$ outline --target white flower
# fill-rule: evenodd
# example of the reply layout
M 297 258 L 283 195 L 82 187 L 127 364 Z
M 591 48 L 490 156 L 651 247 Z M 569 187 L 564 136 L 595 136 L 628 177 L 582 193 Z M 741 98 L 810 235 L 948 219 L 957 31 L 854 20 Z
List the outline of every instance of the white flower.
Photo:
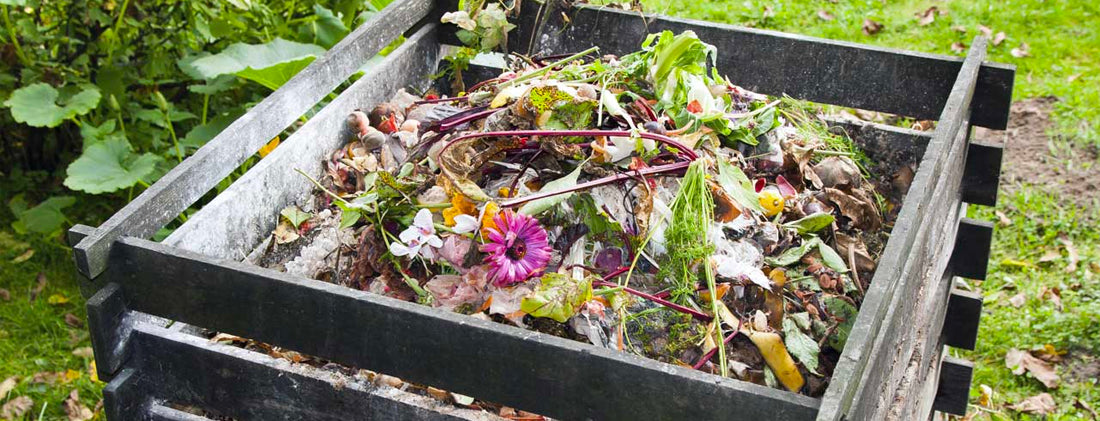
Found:
M 461 214 L 454 217 L 455 224 L 453 227 L 453 231 L 460 234 L 472 232 L 479 228 L 480 225 L 478 219 L 472 216 L 464 214 Z
M 425 245 L 438 248 L 443 245 L 442 239 L 435 234 L 435 229 L 431 212 L 427 209 L 421 209 L 415 216 L 412 225 L 398 235 L 401 242 L 394 242 L 389 245 L 389 249 L 394 256 L 410 256 L 423 255 L 428 258 L 434 257 L 434 254 L 430 248 L 424 249 Z

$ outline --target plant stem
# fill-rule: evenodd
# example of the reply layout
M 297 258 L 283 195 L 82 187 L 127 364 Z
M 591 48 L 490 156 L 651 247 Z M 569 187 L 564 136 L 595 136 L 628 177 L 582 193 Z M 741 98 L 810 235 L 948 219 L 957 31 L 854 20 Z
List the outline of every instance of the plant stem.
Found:
M 720 350 L 717 346 L 706 353 L 699 361 L 697 361 L 693 366 L 694 369 L 698 370 L 702 368 L 705 364 L 708 361 Z M 730 333 L 721 343 L 723 346 L 727 344 L 738 334 L 740 330 L 740 325 L 738 328 Z
M 203 101 L 203 105 L 201 117 L 201 122 L 200 124 L 204 125 L 207 123 L 209 99 L 210 95 L 208 94 L 204 94 Z
M 591 53 L 598 51 L 599 47 L 591 47 L 591 48 L 557 61 L 546 66 L 522 75 L 502 84 L 498 85 L 498 91 L 515 85 L 524 81 L 538 77 L 548 72 L 554 68 L 568 63 L 572 61 L 583 57 Z
M 463 101 L 468 100 L 468 96 L 457 96 L 459 97 L 441 98 L 432 99 L 416 101 L 412 104 L 417 105 L 452 102 Z
M 178 138 L 175 132 L 170 116 L 169 111 L 165 110 L 164 112 L 166 125 L 173 142 L 176 152 L 177 157 L 179 162 L 183 162 L 183 156 L 182 151 L 179 144 Z
M 0 12 L 2 12 L 5 28 L 6 28 L 17 56 L 25 68 L 31 67 L 31 62 L 25 54 L 20 45 L 15 29 L 10 20 L 8 8 L 6 4 L 0 4 Z
M 306 178 L 317 187 L 334 199 L 347 204 L 349 203 L 344 199 L 329 190 L 322 185 L 316 180 L 298 168 L 294 168 L 294 170 Z
M 650 294 L 614 283 L 608 281 L 598 280 L 593 282 L 593 286 L 622 287 L 623 291 L 666 307 L 689 315 L 696 319 L 705 323 L 709 323 L 714 317 L 690 308 L 662 299 Z
M 540 192 L 520 198 L 516 198 L 504 201 L 500 203 L 501 208 L 508 208 L 518 206 L 531 201 L 566 193 L 587 189 L 616 182 L 622 180 L 628 179 L 634 176 L 642 176 L 653 175 L 672 172 L 687 168 L 691 162 L 684 161 L 675 163 L 645 168 L 627 173 L 621 173 L 599 179 L 578 184 L 572 187 L 557 191 L 551 192 Z
M 124 0 L 118 16 L 115 23 L 112 28 L 112 32 L 114 33 L 115 40 L 120 40 L 120 36 L 118 32 L 120 26 L 123 20 L 129 4 L 129 0 Z M 110 62 L 113 56 L 114 47 L 113 43 L 108 49 L 107 61 Z

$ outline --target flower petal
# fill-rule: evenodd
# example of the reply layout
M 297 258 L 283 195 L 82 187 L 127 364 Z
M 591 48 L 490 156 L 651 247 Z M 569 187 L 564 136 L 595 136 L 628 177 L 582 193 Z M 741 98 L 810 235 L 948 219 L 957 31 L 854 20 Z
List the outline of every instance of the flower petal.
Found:
M 455 223 L 453 230 L 456 233 L 467 233 L 472 232 L 480 227 L 478 220 L 474 217 L 466 214 L 456 215 L 454 219 Z

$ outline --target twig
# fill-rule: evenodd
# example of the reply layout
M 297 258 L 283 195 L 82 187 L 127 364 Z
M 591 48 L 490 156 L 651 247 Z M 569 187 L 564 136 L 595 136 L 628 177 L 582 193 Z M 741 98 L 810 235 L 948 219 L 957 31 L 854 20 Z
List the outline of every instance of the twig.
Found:
M 709 351 L 699 360 L 693 366 L 694 369 L 698 370 L 702 368 L 718 351 L 718 347 L 716 346 Z M 740 332 L 742 323 L 739 319 L 737 328 L 733 331 L 723 340 L 723 344 L 727 344 Z
M 849 248 L 849 263 L 851 266 L 851 271 L 853 278 L 861 297 L 864 296 L 864 290 L 858 274 L 858 269 L 855 262 L 855 247 L 849 243 L 848 250 Z

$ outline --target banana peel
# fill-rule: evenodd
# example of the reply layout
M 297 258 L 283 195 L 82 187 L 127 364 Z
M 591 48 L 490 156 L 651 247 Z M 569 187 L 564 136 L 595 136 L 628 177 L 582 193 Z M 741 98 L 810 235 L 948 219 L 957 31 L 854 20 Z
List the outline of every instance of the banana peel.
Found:
M 740 332 L 750 339 L 760 351 L 766 362 L 778 379 L 789 391 L 796 392 L 801 389 L 805 382 L 795 362 L 788 352 L 779 334 L 768 332 L 761 332 L 743 328 Z

